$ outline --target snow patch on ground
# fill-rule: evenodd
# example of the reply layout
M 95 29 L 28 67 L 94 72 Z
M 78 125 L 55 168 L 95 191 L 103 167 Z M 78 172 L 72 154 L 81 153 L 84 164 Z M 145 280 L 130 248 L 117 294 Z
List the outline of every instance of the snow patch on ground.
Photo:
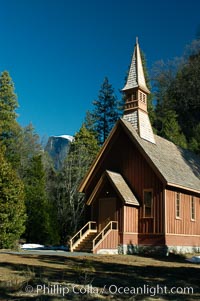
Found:
M 21 245 L 21 248 L 24 249 L 33 249 L 44 248 L 44 245 L 36 244 L 27 244 L 29 243 Z
M 58 250 L 69 251 L 69 248 L 66 246 L 47 246 L 39 244 L 30 243 L 26 243 L 20 246 L 22 250 Z
M 200 256 L 194 256 L 191 258 L 187 259 L 187 261 L 194 263 L 200 263 Z

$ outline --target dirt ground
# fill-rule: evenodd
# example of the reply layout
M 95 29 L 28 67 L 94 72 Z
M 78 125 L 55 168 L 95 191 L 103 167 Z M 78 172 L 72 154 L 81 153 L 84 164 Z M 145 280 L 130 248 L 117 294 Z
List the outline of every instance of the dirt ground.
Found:
M 28 300 L 43 301 L 48 300 L 52 301 L 61 300 L 90 300 L 94 301 L 103 300 L 184 300 L 188 301 L 193 300 L 200 300 L 200 264 L 194 264 L 186 261 L 184 257 L 175 255 L 171 255 L 167 257 L 153 257 L 129 255 L 102 255 L 69 257 L 61 256 L 29 255 L 22 254 L 16 255 L 0 253 L 0 301 L 12 300 L 15 301 Z

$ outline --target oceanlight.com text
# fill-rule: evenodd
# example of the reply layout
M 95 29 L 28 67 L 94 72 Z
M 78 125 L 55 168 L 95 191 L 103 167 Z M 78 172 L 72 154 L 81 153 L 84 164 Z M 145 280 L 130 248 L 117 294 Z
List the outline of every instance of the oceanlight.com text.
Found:
M 136 287 L 132 286 L 130 287 L 124 286 L 118 286 L 114 284 L 110 285 L 106 285 L 102 288 L 95 287 L 91 285 L 84 285 L 86 286 L 76 285 L 68 286 L 57 284 L 48 285 L 44 284 L 40 284 L 35 287 L 28 285 L 23 289 L 27 293 L 35 293 L 38 295 L 49 295 L 66 296 L 70 294 L 79 295 L 89 294 L 92 295 L 96 294 L 103 295 L 129 295 L 133 296 L 142 295 L 147 295 L 152 297 L 162 295 L 193 295 L 194 291 L 193 287 L 172 287 L 162 286 L 158 284 L 156 286 L 152 286 L 145 284 L 141 286 Z

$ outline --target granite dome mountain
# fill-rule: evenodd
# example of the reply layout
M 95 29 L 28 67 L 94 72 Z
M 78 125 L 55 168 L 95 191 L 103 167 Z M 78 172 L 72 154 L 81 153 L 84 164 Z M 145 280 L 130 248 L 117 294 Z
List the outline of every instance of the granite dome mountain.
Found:
M 46 145 L 45 150 L 50 156 L 51 157 L 54 164 L 55 169 L 57 170 L 61 169 L 61 168 L 69 150 L 70 145 L 73 140 L 73 136 L 67 135 L 62 135 L 58 136 L 50 136 Z

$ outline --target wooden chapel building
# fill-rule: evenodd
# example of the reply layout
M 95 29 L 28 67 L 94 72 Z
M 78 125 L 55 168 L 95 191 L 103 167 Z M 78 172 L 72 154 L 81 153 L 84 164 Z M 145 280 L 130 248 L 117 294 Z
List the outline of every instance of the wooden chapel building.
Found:
M 150 92 L 146 84 L 138 40 L 136 43 L 126 84 L 123 90 L 125 97 L 125 103 L 124 116 L 116 124 L 101 149 L 97 157 L 81 184 L 80 191 L 85 193 L 86 204 L 88 211 L 88 222 L 71 240 L 71 250 L 85 250 L 97 253 L 128 253 L 142 249 L 147 249 L 151 251 L 200 252 L 200 157 L 189 151 L 181 148 L 169 141 L 154 134 L 150 122 L 147 109 L 147 96 Z

